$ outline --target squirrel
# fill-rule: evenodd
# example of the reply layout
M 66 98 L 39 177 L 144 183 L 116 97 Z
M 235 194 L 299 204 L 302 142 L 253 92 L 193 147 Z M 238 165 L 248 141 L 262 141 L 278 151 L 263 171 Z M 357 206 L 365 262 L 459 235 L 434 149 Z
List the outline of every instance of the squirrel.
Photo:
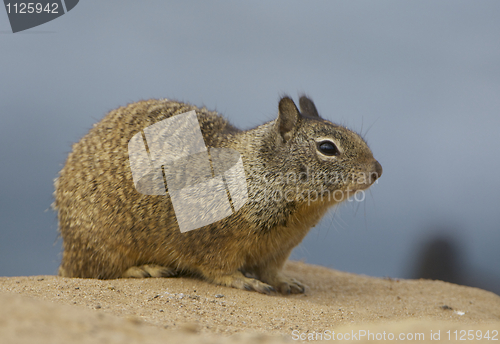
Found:
M 78 142 L 74 144 L 65 164 L 54 182 L 55 187 L 53 208 L 58 212 L 59 230 L 63 240 L 63 253 L 58 275 L 65 277 L 94 278 L 100 279 L 190 276 L 195 276 L 216 284 L 268 294 L 278 292 L 285 294 L 305 292 L 304 284 L 283 274 L 282 269 L 292 250 L 319 221 L 329 208 L 370 187 L 382 174 L 382 168 L 361 136 L 345 127 L 321 118 L 312 100 L 305 96 L 299 98 L 300 111 L 289 96 L 280 98 L 277 119 L 245 131 L 238 129 L 217 113 L 185 103 L 164 99 L 139 101 L 111 111 Z M 134 136 L 151 125 L 190 111 L 195 113 L 207 149 L 228 148 L 240 153 L 247 187 L 246 203 L 226 217 L 197 229 L 182 233 L 176 219 L 167 181 L 164 195 L 147 195 L 137 191 L 133 179 L 128 148 L 129 142 Z

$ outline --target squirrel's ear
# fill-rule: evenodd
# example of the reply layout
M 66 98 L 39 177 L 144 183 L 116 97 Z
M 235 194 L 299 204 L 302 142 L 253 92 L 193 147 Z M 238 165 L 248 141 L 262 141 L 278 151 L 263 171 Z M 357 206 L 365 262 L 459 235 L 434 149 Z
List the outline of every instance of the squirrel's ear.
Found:
M 300 109 L 303 115 L 311 117 L 320 117 L 316 108 L 312 100 L 308 98 L 305 96 L 301 96 L 299 101 Z
M 282 137 L 285 142 L 289 140 L 292 136 L 296 125 L 299 119 L 300 113 L 292 99 L 288 97 L 283 97 L 279 103 L 279 112 L 278 117 L 276 123 L 278 132 Z

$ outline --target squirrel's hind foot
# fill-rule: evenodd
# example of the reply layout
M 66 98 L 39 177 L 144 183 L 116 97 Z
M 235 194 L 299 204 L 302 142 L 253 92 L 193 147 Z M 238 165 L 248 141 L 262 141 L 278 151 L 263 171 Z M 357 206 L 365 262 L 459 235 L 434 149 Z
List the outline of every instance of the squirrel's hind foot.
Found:
M 126 270 L 122 275 L 123 278 L 138 278 L 159 277 L 175 277 L 177 274 L 175 270 L 171 268 L 152 264 L 146 264 L 148 265 L 136 266 L 132 267 Z

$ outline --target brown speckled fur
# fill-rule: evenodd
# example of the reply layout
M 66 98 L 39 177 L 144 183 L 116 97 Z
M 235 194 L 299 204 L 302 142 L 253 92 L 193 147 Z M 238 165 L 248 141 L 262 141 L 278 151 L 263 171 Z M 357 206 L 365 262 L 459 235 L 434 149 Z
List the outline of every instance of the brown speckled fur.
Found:
M 287 184 L 278 178 L 279 174 L 297 173 L 308 171 L 345 174 L 361 172 L 382 174 L 381 168 L 362 138 L 344 127 L 336 125 L 319 117 L 313 103 L 304 96 L 300 101 L 302 115 L 289 97 L 280 100 L 278 118 L 248 131 L 242 131 L 232 126 L 217 113 L 183 103 L 166 100 L 150 100 L 137 102 L 110 112 L 78 142 L 74 144 L 65 165 L 55 182 L 55 208 L 58 212 L 60 233 L 63 239 L 63 257 L 59 272 L 60 276 L 107 279 L 125 277 L 166 277 L 186 273 L 197 275 L 214 283 L 267 293 L 276 290 L 283 293 L 300 293 L 305 290 L 301 283 L 282 274 L 280 270 L 292 250 L 335 202 L 327 201 L 310 203 L 299 199 L 288 201 L 265 197 L 265 193 L 296 190 L 297 185 Z M 148 126 L 164 119 L 191 110 L 196 111 L 204 139 L 207 147 L 228 147 L 237 150 L 242 156 L 249 192 L 249 200 L 239 211 L 224 219 L 200 229 L 180 233 L 169 197 L 143 195 L 135 190 L 128 160 L 128 143 L 132 136 Z M 320 158 L 315 140 L 320 137 L 331 138 L 339 147 L 341 154 L 336 157 Z M 325 187 L 330 191 L 363 189 L 370 186 L 338 181 Z M 312 180 L 299 185 L 300 189 L 319 189 L 320 181 Z

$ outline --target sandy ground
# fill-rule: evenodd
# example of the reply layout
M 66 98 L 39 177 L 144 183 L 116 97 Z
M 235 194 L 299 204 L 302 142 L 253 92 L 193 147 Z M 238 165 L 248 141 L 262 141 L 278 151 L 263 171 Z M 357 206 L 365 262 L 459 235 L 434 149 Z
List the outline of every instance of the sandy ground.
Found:
M 449 342 L 477 340 L 481 334 L 483 342 L 500 342 L 500 296 L 487 291 L 438 281 L 380 279 L 346 273 L 298 262 L 289 262 L 285 268 L 288 274 L 308 285 L 305 295 L 271 296 L 213 285 L 193 278 L 100 280 L 63 278 L 55 276 L 0 277 L 0 343 L 163 343 L 167 342 L 190 343 L 288 343 L 298 339 L 329 339 L 333 336 L 346 342 L 357 340 L 368 342 L 396 339 L 435 341 Z

